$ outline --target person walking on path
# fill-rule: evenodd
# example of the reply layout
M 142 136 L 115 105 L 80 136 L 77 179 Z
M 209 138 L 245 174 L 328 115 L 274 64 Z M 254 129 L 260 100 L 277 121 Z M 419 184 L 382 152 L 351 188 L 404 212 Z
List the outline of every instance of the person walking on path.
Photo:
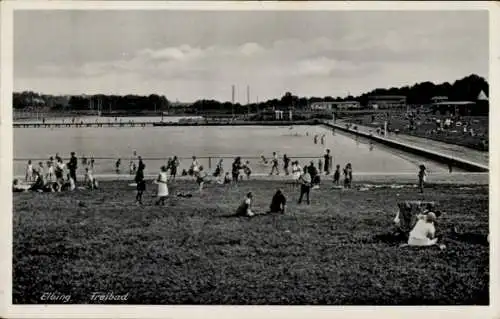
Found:
M 167 171 L 166 166 L 161 166 L 161 171 L 157 178 L 156 182 L 158 186 L 157 193 L 158 200 L 156 201 L 155 205 L 165 205 L 165 201 L 169 194 L 167 183 Z
M 299 180 L 301 184 L 300 196 L 298 201 L 298 205 L 302 203 L 303 196 L 306 195 L 306 201 L 309 206 L 310 202 L 310 197 L 311 181 L 311 177 L 308 171 L 308 167 L 306 165 L 302 174 L 299 179 Z

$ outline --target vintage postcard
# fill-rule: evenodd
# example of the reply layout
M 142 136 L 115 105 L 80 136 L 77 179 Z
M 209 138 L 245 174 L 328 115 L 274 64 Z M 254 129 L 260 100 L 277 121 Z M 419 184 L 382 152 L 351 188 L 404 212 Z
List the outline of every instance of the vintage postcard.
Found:
M 347 2 L 96 2 L 92 1 L 58 2 L 6 1 L 1 4 L 2 60 L 1 154 L 2 212 L 2 318 L 214 317 L 282 318 L 325 317 L 438 318 L 496 318 L 498 257 L 492 248 L 498 237 L 498 141 L 495 137 L 499 81 L 498 58 L 498 6 L 491 2 Z

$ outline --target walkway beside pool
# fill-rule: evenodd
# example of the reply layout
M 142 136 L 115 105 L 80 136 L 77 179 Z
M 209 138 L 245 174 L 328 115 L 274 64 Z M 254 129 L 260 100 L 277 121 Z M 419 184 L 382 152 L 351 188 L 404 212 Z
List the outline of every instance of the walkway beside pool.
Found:
M 430 150 L 430 151 L 439 152 L 446 155 L 463 159 L 483 165 L 488 166 L 489 164 L 489 153 L 476 150 L 462 146 L 414 136 L 400 133 L 399 134 L 389 133 L 386 139 Z M 354 126 L 358 126 L 358 131 L 366 133 L 376 135 L 376 128 L 350 123 Z M 335 123 L 336 125 L 345 126 L 345 124 L 349 123 L 338 119 Z M 327 121 L 332 125 L 334 121 Z
M 427 183 L 434 184 L 449 184 L 472 185 L 489 185 L 489 173 L 480 173 L 458 172 L 456 173 L 429 173 L 427 179 Z M 392 184 L 417 184 L 417 172 L 413 173 L 359 173 L 353 173 L 353 184 L 371 183 Z M 95 174 L 94 177 L 99 181 L 127 181 L 132 184 L 135 176 L 124 174 Z M 279 180 L 293 182 L 292 176 L 280 175 L 255 174 L 251 176 L 251 180 Z M 320 175 L 324 185 L 332 185 L 333 175 Z M 157 176 L 156 174 L 148 174 L 144 177 L 150 181 L 154 180 Z M 177 179 L 182 180 L 195 180 L 190 176 L 178 176 Z M 14 176 L 22 182 L 25 176 Z M 79 182 L 83 180 L 83 174 L 77 177 Z M 215 179 L 213 176 L 211 179 Z M 243 182 L 247 179 L 245 178 Z

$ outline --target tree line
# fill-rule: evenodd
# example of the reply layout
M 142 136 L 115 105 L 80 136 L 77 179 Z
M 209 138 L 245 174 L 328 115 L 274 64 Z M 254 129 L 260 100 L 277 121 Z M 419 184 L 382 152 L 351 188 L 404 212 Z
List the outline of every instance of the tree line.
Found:
M 201 114 L 205 113 L 238 114 L 252 113 L 271 108 L 287 108 L 306 109 L 311 103 L 325 101 L 358 101 L 363 106 L 367 106 L 371 95 L 397 95 L 406 96 L 408 105 L 423 105 L 431 103 L 432 96 L 446 96 L 451 101 L 476 101 L 479 94 L 482 90 L 488 97 L 489 88 L 488 81 L 477 75 L 473 74 L 451 83 L 447 82 L 436 84 L 428 81 L 415 84 L 411 86 L 393 87 L 388 89 L 378 88 L 357 96 L 335 97 L 330 96 L 320 97 L 300 97 L 287 91 L 281 98 L 270 99 L 266 101 L 244 105 L 239 103 L 223 102 L 215 100 L 199 100 L 184 108 L 180 108 L 183 112 Z M 43 106 L 56 110 L 97 110 L 99 102 L 102 112 L 117 111 L 160 111 L 171 110 L 172 103 L 164 96 L 153 94 L 147 96 L 133 95 L 120 96 L 110 95 L 72 96 L 68 97 L 45 95 L 33 92 L 16 92 L 13 96 L 13 109 L 21 109 L 32 106 Z

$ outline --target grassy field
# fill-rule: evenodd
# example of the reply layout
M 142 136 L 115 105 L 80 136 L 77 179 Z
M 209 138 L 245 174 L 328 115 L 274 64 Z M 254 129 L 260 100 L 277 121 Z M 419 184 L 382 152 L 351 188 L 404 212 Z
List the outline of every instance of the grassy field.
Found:
M 129 304 L 261 304 L 396 305 L 460 305 L 489 303 L 489 246 L 475 236 L 488 234 L 488 186 L 433 185 L 422 196 L 413 188 L 377 188 L 365 191 L 355 190 L 339 191 L 325 187 L 312 191 L 312 202 L 310 206 L 296 204 L 298 193 L 284 188 L 290 202 L 287 215 L 269 215 L 246 218 L 226 217 L 233 213 L 247 191 L 255 193 L 255 210 L 263 212 L 267 208 L 274 190 L 284 184 L 278 181 L 252 181 L 233 186 L 209 185 L 204 195 L 199 195 L 193 182 L 179 181 L 171 186 L 171 192 L 193 192 L 193 198 L 172 197 L 165 207 L 152 206 L 154 185 L 148 185 L 145 207 L 134 206 L 134 188 L 122 182 L 102 182 L 102 188 L 96 192 L 80 191 L 72 193 L 14 193 L 13 303 L 47 303 L 39 299 L 45 291 L 71 295 L 70 303 L 90 303 L 91 292 L 129 293 Z M 384 235 L 390 233 L 397 201 L 406 199 L 437 200 L 444 213 L 438 226 L 447 248 L 442 251 L 436 248 L 418 249 L 402 248 Z M 451 237 L 451 225 L 458 225 L 469 237 Z

